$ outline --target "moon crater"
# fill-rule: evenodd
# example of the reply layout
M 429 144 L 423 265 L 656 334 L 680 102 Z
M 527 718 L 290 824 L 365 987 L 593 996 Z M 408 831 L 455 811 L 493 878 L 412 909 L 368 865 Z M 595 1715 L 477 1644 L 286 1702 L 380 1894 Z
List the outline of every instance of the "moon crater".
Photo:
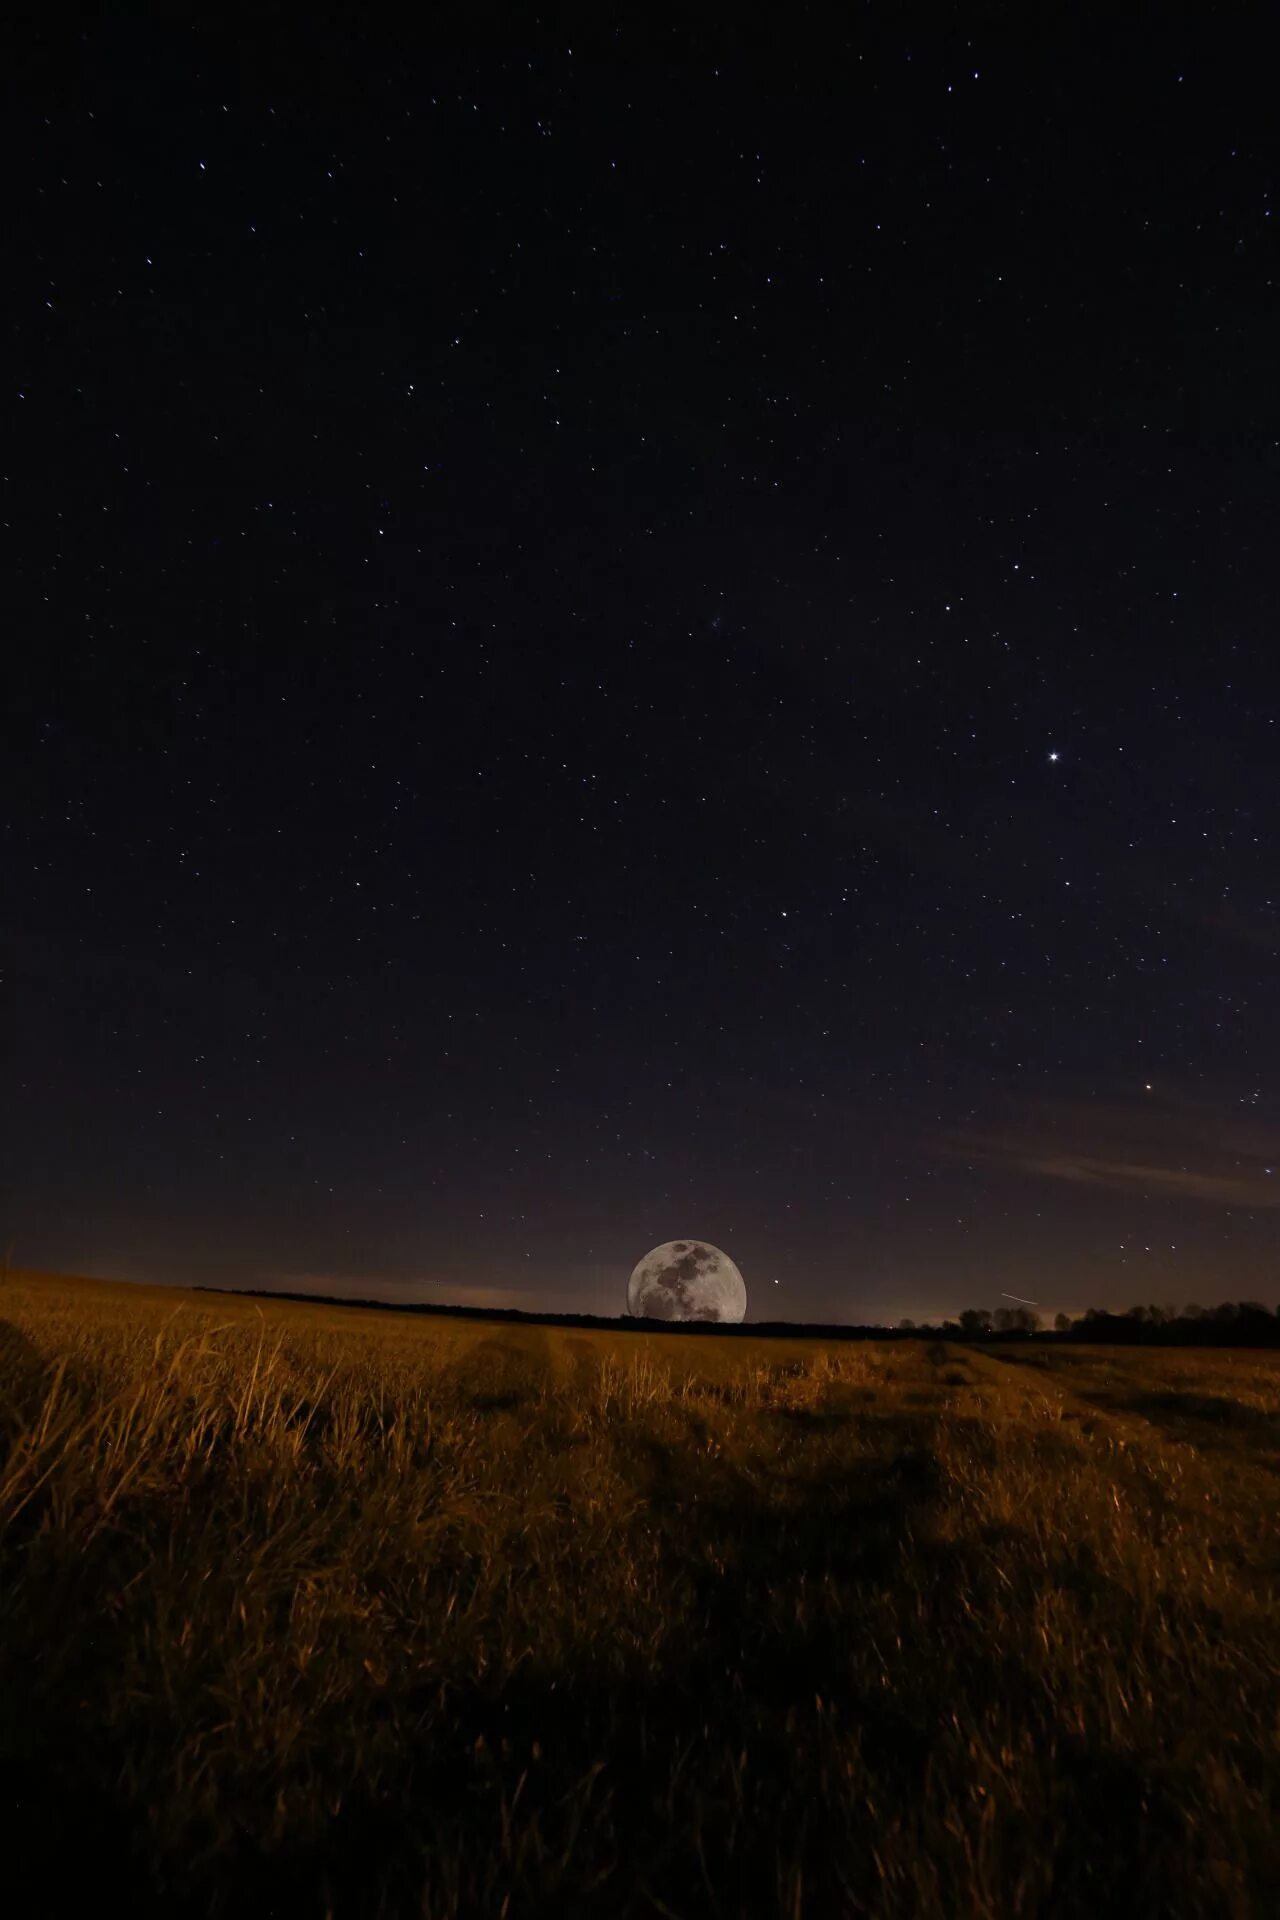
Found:
M 722 1250 L 704 1241 L 684 1239 L 663 1243 L 646 1254 L 632 1272 L 627 1290 L 628 1310 L 631 1316 L 664 1320 L 736 1323 L 745 1320 L 746 1288 L 739 1268 Z

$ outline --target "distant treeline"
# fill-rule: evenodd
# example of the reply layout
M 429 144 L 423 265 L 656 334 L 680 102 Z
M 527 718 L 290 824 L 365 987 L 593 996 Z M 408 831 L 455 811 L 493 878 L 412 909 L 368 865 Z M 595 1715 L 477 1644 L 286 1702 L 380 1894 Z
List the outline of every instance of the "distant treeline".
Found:
M 1058 1313 L 1050 1330 L 1030 1307 L 966 1308 L 955 1318 L 927 1324 L 904 1318 L 892 1329 L 882 1324 L 804 1323 L 753 1320 L 735 1324 L 555 1313 L 533 1313 L 511 1308 L 486 1308 L 418 1302 L 406 1303 L 272 1290 L 199 1288 L 195 1291 L 226 1292 L 249 1297 L 290 1300 L 312 1304 L 489 1321 L 729 1337 L 818 1338 L 834 1340 L 883 1339 L 887 1337 L 1020 1340 L 1033 1336 L 1110 1344 L 1280 1346 L 1280 1317 L 1259 1302 L 1224 1303 L 1214 1307 L 1135 1305 L 1120 1314 L 1092 1306 L 1080 1317 Z
M 1280 1317 L 1258 1301 L 1226 1302 L 1213 1307 L 1137 1304 L 1120 1313 L 1092 1306 L 1076 1318 L 1060 1311 L 1055 1317 L 1051 1335 L 1074 1342 L 1091 1341 L 1108 1344 L 1280 1346 Z M 1018 1306 L 994 1309 L 967 1308 L 954 1320 L 945 1320 L 938 1326 L 899 1322 L 899 1332 L 928 1334 L 947 1339 L 1042 1336 L 1050 1332 L 1034 1309 Z
M 776 1337 L 850 1339 L 883 1339 L 907 1331 L 872 1323 L 862 1325 L 750 1321 L 735 1323 L 651 1319 L 628 1315 L 616 1316 L 523 1311 L 518 1309 L 415 1302 L 398 1302 L 267 1289 L 197 1287 L 193 1291 L 376 1311 L 426 1315 L 511 1324 L 548 1325 L 611 1330 L 725 1337 Z M 939 1330 L 913 1327 L 912 1333 Z

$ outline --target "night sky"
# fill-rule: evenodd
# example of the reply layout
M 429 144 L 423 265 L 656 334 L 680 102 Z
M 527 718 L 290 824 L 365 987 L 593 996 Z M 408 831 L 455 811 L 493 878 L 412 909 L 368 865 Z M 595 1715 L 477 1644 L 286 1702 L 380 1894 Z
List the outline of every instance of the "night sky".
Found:
M 725 1247 L 746 1275 L 749 1317 L 844 1320 L 949 1314 L 1011 1290 L 1049 1309 L 1280 1296 L 1280 945 L 1276 117 L 1263 10 L 1182 26 L 1135 9 L 938 10 L 778 11 L 761 37 L 597 9 L 585 30 L 532 14 L 441 13 L 407 39 L 359 23 L 241 29 L 124 17 L 10 44 L 4 516 L 10 661 L 3 791 L 4 1230 L 16 1263 L 127 1277 L 616 1313 L 633 1263 L 656 1242 L 690 1233 Z

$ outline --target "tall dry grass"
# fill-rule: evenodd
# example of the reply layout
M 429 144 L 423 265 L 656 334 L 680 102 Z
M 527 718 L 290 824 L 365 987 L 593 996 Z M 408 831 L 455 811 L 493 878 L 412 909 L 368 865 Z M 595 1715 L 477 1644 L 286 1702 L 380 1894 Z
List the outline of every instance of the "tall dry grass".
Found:
M 9 1276 L 0 1295 L 0 1794 L 9 1814 L 9 1872 L 38 1867 L 48 1910 L 107 1886 L 142 1911 L 362 1915 L 1251 1914 L 1280 1888 L 1276 1493 L 1280 1371 L 1271 1357 L 1016 1349 L 1017 1361 L 966 1349 L 612 1336 L 214 1301 Z

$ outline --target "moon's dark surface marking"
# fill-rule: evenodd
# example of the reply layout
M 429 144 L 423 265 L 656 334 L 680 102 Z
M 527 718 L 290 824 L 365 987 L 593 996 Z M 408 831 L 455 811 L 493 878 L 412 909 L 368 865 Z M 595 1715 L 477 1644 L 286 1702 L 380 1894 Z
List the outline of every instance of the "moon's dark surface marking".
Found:
M 746 1292 L 740 1271 L 729 1257 L 710 1243 L 684 1240 L 665 1243 L 647 1254 L 633 1271 L 628 1288 L 628 1309 L 633 1316 L 674 1321 L 739 1322 L 745 1317 Z

